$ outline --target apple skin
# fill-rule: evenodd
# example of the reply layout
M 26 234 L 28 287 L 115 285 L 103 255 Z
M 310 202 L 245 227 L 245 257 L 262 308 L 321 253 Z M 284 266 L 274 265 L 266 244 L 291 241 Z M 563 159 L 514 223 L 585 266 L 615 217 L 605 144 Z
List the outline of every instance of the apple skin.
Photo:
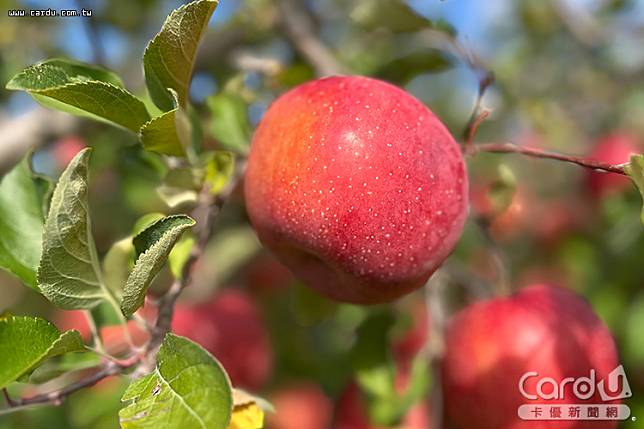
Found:
M 310 383 L 302 383 L 281 388 L 274 393 L 269 397 L 271 402 L 275 408 L 276 413 L 270 413 L 266 415 L 269 429 L 327 429 L 331 423 L 332 417 L 332 405 L 331 401 L 317 385 Z
M 602 138 L 597 142 L 590 154 L 589 157 L 596 160 L 612 164 L 620 164 L 629 162 L 631 154 L 640 153 L 639 145 L 636 139 L 627 133 L 618 132 Z M 603 197 L 618 193 L 633 186 L 628 178 L 619 174 L 609 173 L 604 173 L 597 171 L 590 170 L 587 175 L 587 182 L 590 193 L 595 199 L 600 199 Z
M 442 122 L 418 100 L 401 89 L 379 80 L 356 76 L 321 78 L 294 88 L 275 101 L 265 114 L 253 137 L 245 180 L 245 198 L 249 217 L 260 239 L 296 275 L 322 294 L 339 301 L 362 304 L 389 302 L 421 286 L 451 252 L 460 236 L 467 212 L 468 179 L 460 149 Z
M 234 289 L 225 289 L 220 292 L 210 301 L 196 305 L 176 304 L 172 323 L 172 331 L 179 335 L 184 336 L 198 343 L 214 355 L 222 364 L 231 378 L 233 385 L 255 391 L 260 389 L 270 377 L 273 364 L 273 356 L 269 337 L 259 310 L 248 294 Z
M 615 344 L 610 332 L 586 301 L 566 289 L 537 285 L 523 289 L 512 296 L 476 303 L 459 312 L 448 325 L 446 333 L 446 352 L 443 365 L 442 378 L 446 416 L 455 429 L 475 428 L 480 429 L 607 429 L 617 427 L 616 421 L 589 422 L 577 421 L 521 421 L 517 415 L 519 404 L 602 403 L 598 393 L 586 402 L 573 397 L 572 384 L 566 384 L 563 400 L 540 400 L 530 401 L 522 396 L 519 390 L 519 380 L 526 371 L 539 372 L 539 377 L 553 377 L 558 383 L 566 377 L 587 377 L 591 369 L 596 370 L 596 380 L 604 379 L 619 363 Z M 534 392 L 536 382 L 534 378 L 526 384 L 526 390 Z

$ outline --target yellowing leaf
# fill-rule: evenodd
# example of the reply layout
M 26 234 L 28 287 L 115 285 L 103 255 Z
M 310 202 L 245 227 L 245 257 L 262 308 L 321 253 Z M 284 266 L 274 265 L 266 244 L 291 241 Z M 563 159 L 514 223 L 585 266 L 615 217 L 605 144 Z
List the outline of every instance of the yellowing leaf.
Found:
M 205 179 L 209 186 L 211 193 L 216 194 L 220 192 L 226 185 L 232 176 L 235 168 L 234 157 L 233 152 L 221 151 L 217 151 L 211 154 L 208 154 L 208 158 L 205 169 Z
M 263 428 L 264 412 L 254 401 L 241 405 L 234 405 L 231 421 L 228 429 L 259 429 Z

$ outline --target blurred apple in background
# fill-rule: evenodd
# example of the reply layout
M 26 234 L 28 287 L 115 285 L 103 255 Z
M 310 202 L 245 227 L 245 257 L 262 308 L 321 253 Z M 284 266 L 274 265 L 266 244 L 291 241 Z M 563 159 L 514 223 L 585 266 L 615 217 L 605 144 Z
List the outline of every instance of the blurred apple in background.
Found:
M 201 345 L 210 352 L 222 363 L 235 386 L 255 391 L 260 389 L 270 377 L 273 364 L 273 356 L 269 336 L 260 312 L 253 300 L 244 292 L 233 289 L 225 289 L 218 292 L 210 301 L 194 305 L 190 305 L 179 302 L 176 306 L 172 323 L 172 330 L 177 334 L 191 339 Z
M 539 400 L 531 401 L 523 397 L 519 389 L 519 382 L 526 372 L 538 372 L 538 377 L 529 378 L 524 389 L 531 394 L 536 391 L 537 378 L 551 377 L 558 383 L 569 377 L 588 377 L 593 369 L 598 381 L 606 378 L 619 364 L 615 342 L 609 330 L 584 299 L 565 289 L 537 285 L 523 289 L 512 296 L 474 303 L 459 313 L 449 322 L 446 333 L 446 353 L 444 357 L 442 380 L 446 416 L 455 429 L 540 429 L 544 428 L 573 429 L 612 429 L 618 425 L 615 421 L 590 422 L 578 421 L 537 422 L 520 420 L 517 414 L 518 408 L 523 403 L 561 404 L 576 403 L 603 403 L 597 391 L 587 400 L 578 399 L 573 393 L 573 383 L 565 384 L 563 399 Z M 552 393 L 552 389 L 546 385 L 543 392 Z
M 263 251 L 252 260 L 247 267 L 244 267 L 243 281 L 253 293 L 260 295 L 268 295 L 285 290 L 293 280 L 294 278 L 291 272 L 272 255 L 266 251 Z
M 600 139 L 593 148 L 589 155 L 589 158 L 612 164 L 620 164 L 629 162 L 630 156 L 642 152 L 642 147 L 638 143 L 635 137 L 625 132 L 617 132 Z M 613 194 L 621 192 L 628 188 L 633 186 L 627 177 L 617 174 L 588 170 L 587 177 L 588 188 L 592 196 L 598 199 Z
M 52 152 L 57 168 L 62 170 L 69 164 L 76 154 L 87 146 L 83 138 L 79 136 L 68 136 L 55 141 L 52 147 Z
M 80 310 L 75 310 L 67 311 L 58 309 L 53 318 L 53 322 L 61 331 L 74 329 L 79 331 L 85 342 L 91 342 L 91 331 L 84 311 Z M 117 356 L 126 352 L 130 347 L 124 329 L 122 325 L 110 325 L 101 327 L 99 330 L 104 349 L 108 353 Z M 141 346 L 147 342 L 149 338 L 149 332 L 135 320 L 129 320 L 127 326 L 132 341 L 135 346 Z M 145 307 L 138 312 L 148 321 L 152 321 L 156 314 L 155 310 Z
M 304 383 L 295 385 L 284 387 L 274 392 L 269 398 L 275 408 L 276 412 L 267 414 L 267 429 L 328 429 L 332 419 L 332 404 L 330 399 L 317 385 L 310 383 Z

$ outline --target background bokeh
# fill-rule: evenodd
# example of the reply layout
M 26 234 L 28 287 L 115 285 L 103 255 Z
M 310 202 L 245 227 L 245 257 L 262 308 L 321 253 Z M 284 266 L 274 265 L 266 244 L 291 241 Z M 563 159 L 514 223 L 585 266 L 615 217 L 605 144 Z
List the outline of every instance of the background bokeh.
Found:
M 644 236 L 639 217 L 641 199 L 634 187 L 616 185 L 598 193 L 586 171 L 575 166 L 511 155 L 479 155 L 469 160 L 474 214 L 458 247 L 443 269 L 449 314 L 475 299 L 491 295 L 503 284 L 514 289 L 541 282 L 573 289 L 587 298 L 615 335 L 634 395 L 628 403 L 638 420 L 625 422 L 623 428 L 644 428 Z M 476 141 L 513 143 L 576 154 L 590 154 L 601 139 L 609 135 L 631 140 L 641 153 L 644 147 L 644 1 L 640 0 L 412 0 L 407 5 L 442 31 L 450 32 L 496 74 L 496 82 L 487 92 L 483 103 L 493 114 L 480 128 Z M 274 401 L 281 413 L 269 423 L 276 428 L 323 429 L 332 425 L 355 385 L 357 368 L 365 356 L 374 356 L 406 375 L 426 337 L 425 292 L 417 292 L 389 306 L 367 308 L 333 304 L 307 290 L 261 248 L 248 224 L 241 192 L 235 192 L 220 219 L 204 263 L 197 267 L 196 284 L 182 296 L 181 306 L 210 305 L 213 297 L 231 290 L 250 301 L 251 313 L 267 330 L 266 348 L 235 356 L 253 355 L 252 361 L 268 368 L 251 382 L 254 391 Z M 141 62 L 142 52 L 169 12 L 181 1 L 131 0 L 0 0 L 0 126 L 4 131 L 38 106 L 26 93 L 4 91 L 4 83 L 26 66 L 49 57 L 68 57 L 101 64 L 120 73 L 129 89 L 146 98 Z M 478 77 L 456 57 L 437 51 L 431 32 L 383 8 L 383 0 L 317 0 L 299 2 L 309 12 L 317 34 L 350 72 L 386 78 L 410 91 L 441 117 L 456 138 L 460 139 L 476 98 Z M 255 126 L 272 100 L 288 88 L 315 77 L 315 71 L 285 33 L 277 0 L 221 0 L 200 50 L 190 94 L 205 131 L 204 146 L 218 147 L 218 121 L 209 100 L 218 94 L 234 92 L 244 100 L 248 124 Z M 138 219 L 151 212 L 171 212 L 157 191 L 165 170 L 157 155 L 143 152 L 134 135 L 80 118 L 61 133 L 39 139 L 33 162 L 38 171 L 55 178 L 75 153 L 85 145 L 94 147 L 90 201 L 98 250 L 104 255 L 115 241 L 129 235 Z M 59 408 L 43 408 L 0 418 L 0 428 L 116 428 L 120 396 L 126 383 L 115 379 L 73 396 Z M 65 318 L 41 297 L 0 271 L 0 313 L 38 314 L 61 323 Z M 92 8 L 93 18 L 7 18 L 6 9 Z M 244 314 L 233 313 L 218 325 L 244 338 Z M 167 272 L 157 280 L 154 291 L 162 292 L 171 280 Z M 376 411 L 387 407 L 374 404 L 371 419 L 392 420 Z M 419 383 L 425 397 L 431 383 Z M 207 324 L 208 309 L 196 324 Z M 429 381 L 431 371 L 418 372 Z M 224 344 L 225 350 L 244 346 Z

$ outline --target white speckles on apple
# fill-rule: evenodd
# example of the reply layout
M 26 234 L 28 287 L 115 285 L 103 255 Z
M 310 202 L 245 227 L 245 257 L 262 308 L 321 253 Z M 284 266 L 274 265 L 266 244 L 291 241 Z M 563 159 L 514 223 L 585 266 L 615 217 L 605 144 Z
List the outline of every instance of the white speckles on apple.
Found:
M 464 169 L 452 161 L 461 154 L 456 148 L 442 149 L 443 142 L 452 143 L 448 134 L 442 132 L 424 106 L 395 89 L 389 94 L 382 85 L 362 78 L 332 78 L 324 81 L 325 97 L 318 96 L 320 87 L 299 93 L 301 109 L 297 109 L 295 96 L 280 105 L 279 99 L 269 110 L 280 110 L 269 125 L 263 124 L 266 143 L 262 143 L 266 161 L 257 171 L 254 186 L 247 182 L 247 189 L 256 194 L 256 213 L 248 208 L 255 227 L 259 213 L 269 217 L 264 224 L 267 228 L 284 221 L 276 235 L 259 234 L 263 241 L 290 239 L 336 269 L 344 270 L 343 278 L 353 282 L 352 276 L 367 276 L 363 291 L 368 291 L 367 283 L 385 294 L 387 279 L 404 284 L 430 272 L 446 253 L 435 255 L 436 249 L 451 246 L 461 225 L 459 219 L 452 219 L 464 199 Z M 332 289 L 333 281 L 325 281 L 320 289 Z M 342 93 L 337 92 L 342 79 L 347 79 Z M 315 99 L 311 107 L 302 106 L 311 98 Z M 304 280 L 314 285 L 314 280 L 303 276 Z M 301 178 L 292 181 L 297 171 Z M 348 290 L 352 285 L 341 285 Z M 290 211 L 285 219 L 286 207 Z

